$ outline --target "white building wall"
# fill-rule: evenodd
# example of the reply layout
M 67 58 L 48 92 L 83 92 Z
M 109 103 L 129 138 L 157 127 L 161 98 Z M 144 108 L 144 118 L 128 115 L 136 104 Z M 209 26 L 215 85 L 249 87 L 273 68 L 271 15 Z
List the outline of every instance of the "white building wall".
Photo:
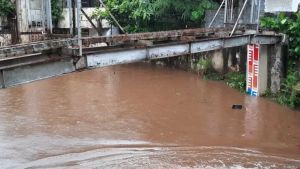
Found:
M 265 0 L 265 12 L 296 12 L 298 10 L 298 6 L 300 2 L 300 0 Z
M 69 10 L 68 8 L 64 8 L 63 13 L 64 19 L 62 19 L 59 23 L 58 27 L 61 28 L 70 28 Z M 92 26 L 86 17 L 82 14 L 81 15 L 81 27 L 84 28 L 93 28 Z M 91 17 L 93 12 L 96 9 L 94 8 L 83 8 L 83 9 L 88 16 Z M 102 22 L 103 28 L 110 28 L 110 26 L 108 22 L 104 20 Z M 97 21 L 93 19 L 93 23 L 97 26 Z M 74 11 L 76 12 L 75 14 L 77 17 L 77 10 Z

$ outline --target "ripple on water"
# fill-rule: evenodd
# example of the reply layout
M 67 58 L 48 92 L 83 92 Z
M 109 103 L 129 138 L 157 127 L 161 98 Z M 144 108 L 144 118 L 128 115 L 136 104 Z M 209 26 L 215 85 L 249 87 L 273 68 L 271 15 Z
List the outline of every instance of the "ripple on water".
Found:
M 134 147 L 128 148 L 120 146 L 121 147 L 115 148 L 110 147 L 82 152 L 66 154 L 50 157 L 34 161 L 21 166 L 18 168 L 69 168 L 73 169 L 80 168 L 157 168 L 184 168 L 188 169 L 201 168 L 207 169 L 214 168 L 228 169 L 259 168 L 289 168 L 294 169 L 300 166 L 300 160 L 292 159 L 264 154 L 258 151 L 229 147 L 178 147 L 174 146 L 166 147 L 153 146 L 141 147 Z

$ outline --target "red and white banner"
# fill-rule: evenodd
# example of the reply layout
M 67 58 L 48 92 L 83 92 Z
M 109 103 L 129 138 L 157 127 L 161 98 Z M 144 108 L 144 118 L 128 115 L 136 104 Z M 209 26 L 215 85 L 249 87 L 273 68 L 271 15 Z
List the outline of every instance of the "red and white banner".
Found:
M 259 67 L 259 46 L 257 45 L 248 45 L 247 65 L 247 93 L 253 96 L 257 96 L 258 94 L 258 85 Z

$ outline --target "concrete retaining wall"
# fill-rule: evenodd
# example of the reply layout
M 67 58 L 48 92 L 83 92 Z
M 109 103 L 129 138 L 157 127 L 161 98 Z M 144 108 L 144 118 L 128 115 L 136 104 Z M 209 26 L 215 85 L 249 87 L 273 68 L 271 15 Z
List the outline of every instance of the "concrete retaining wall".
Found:
M 73 59 L 69 58 L 70 59 L 65 59 L 55 62 L 49 62 L 40 64 L 28 65 L 11 69 L 2 70 L 4 74 L 0 74 L 0 82 L 2 82 L 2 87 L 9 87 L 38 80 L 45 79 L 51 77 L 56 76 L 75 71 L 75 68 L 73 64 Z

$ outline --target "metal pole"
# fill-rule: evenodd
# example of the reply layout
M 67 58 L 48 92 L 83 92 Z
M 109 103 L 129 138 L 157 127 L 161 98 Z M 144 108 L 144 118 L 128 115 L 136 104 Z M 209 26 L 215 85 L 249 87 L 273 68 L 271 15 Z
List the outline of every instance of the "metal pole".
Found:
M 51 35 L 52 33 L 53 26 L 52 23 L 52 13 L 51 4 L 51 0 L 47 0 L 48 13 L 47 16 L 48 24 L 48 28 Z
M 81 31 L 81 0 L 77 0 L 77 28 L 78 32 L 77 36 L 78 40 L 79 52 L 79 56 L 82 56 L 82 46 Z
M 225 0 L 223 0 L 221 4 L 214 17 L 213 18 L 213 19 L 209 25 L 209 29 L 211 27 L 216 18 L 220 11 L 222 7 L 225 2 Z
M 225 0 L 225 4 L 224 17 L 224 28 L 226 26 L 227 20 L 227 10 L 228 4 L 228 0 Z
M 73 31 L 73 36 L 76 36 L 76 9 L 75 11 L 76 5 L 76 1 L 74 0 L 72 0 L 72 21 L 73 25 L 72 30 L 73 28 L 72 33 Z
M 261 4 L 261 0 L 259 0 L 259 1 L 258 4 L 259 2 L 258 6 L 258 10 L 257 23 L 257 30 L 256 30 L 258 34 L 260 21 L 260 16 Z
M 68 11 L 69 15 L 69 22 L 70 34 L 73 35 L 73 31 L 72 26 L 73 28 L 73 23 L 72 16 L 73 18 L 72 14 L 73 16 L 72 9 L 72 4 L 71 0 L 67 0 Z
M 232 36 L 235 31 L 239 21 L 243 13 L 245 8 L 248 1 L 249 0 L 246 0 L 244 3 L 244 4 L 238 17 L 233 29 L 230 35 L 231 38 Z
M 250 20 L 251 25 L 253 22 L 254 6 L 254 0 L 252 0 L 251 3 L 251 7 Z
M 17 43 L 20 43 L 20 37 L 19 22 L 19 18 L 20 20 L 19 16 L 20 4 L 18 4 L 22 2 L 16 0 L 15 2 L 16 8 L 16 29 Z
M 46 24 L 45 19 L 46 21 L 46 9 L 48 9 L 44 6 L 46 5 L 45 0 L 42 0 L 42 14 L 43 20 L 42 21 L 43 35 L 45 32 L 45 28 Z
M 233 15 L 234 5 L 234 0 L 232 0 L 231 3 L 231 16 L 230 21 L 234 20 L 233 19 Z

